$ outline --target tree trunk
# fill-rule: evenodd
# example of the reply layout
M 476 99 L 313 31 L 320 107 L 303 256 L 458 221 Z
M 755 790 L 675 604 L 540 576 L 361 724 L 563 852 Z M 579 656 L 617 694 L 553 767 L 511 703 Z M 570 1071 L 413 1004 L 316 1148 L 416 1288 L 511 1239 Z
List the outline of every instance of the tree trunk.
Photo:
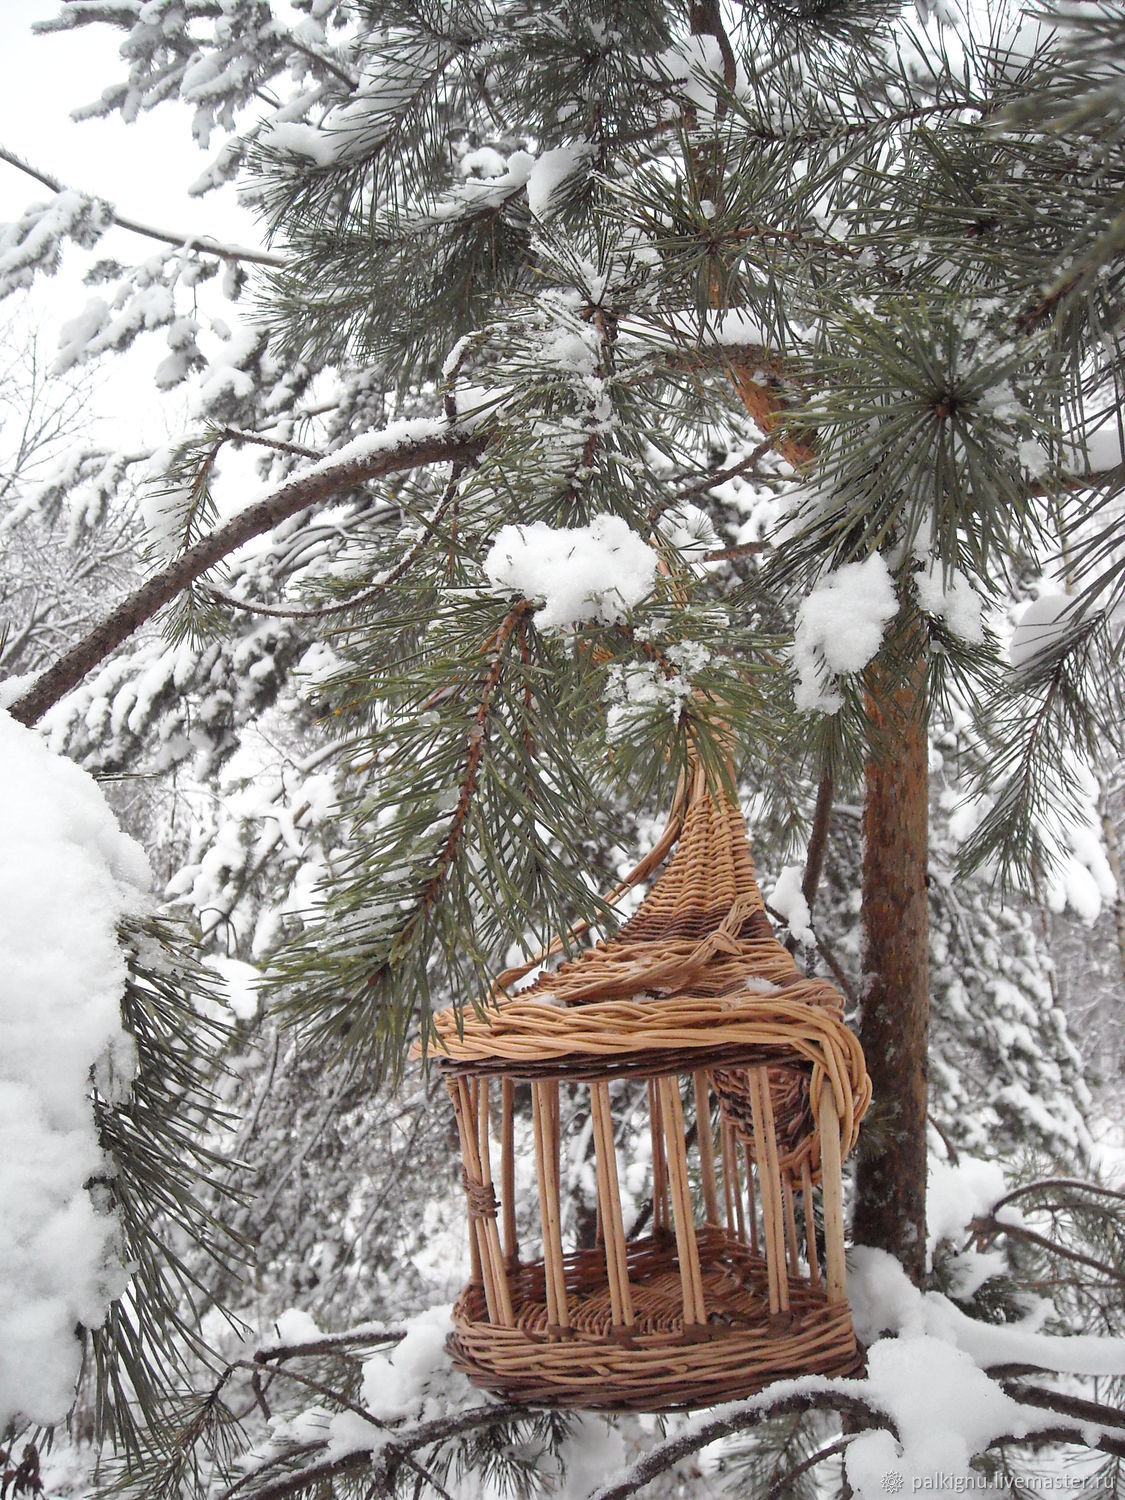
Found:
M 925 1269 L 926 1124 L 929 1005 L 927 861 L 928 821 L 928 749 L 924 654 L 918 643 L 916 616 L 902 619 L 890 650 L 916 664 L 909 677 L 877 664 L 869 680 L 868 709 L 876 741 L 866 767 L 862 904 L 865 942 L 863 999 L 859 1034 L 873 1086 L 879 1149 L 859 1152 L 853 1232 L 854 1241 L 886 1250 L 901 1262 L 915 1284 L 921 1284 Z
M 867 763 L 864 823 L 863 914 L 865 933 L 865 985 L 859 1033 L 879 1114 L 880 1150 L 859 1156 L 853 1238 L 894 1254 L 917 1285 L 924 1277 L 929 996 L 927 859 L 928 855 L 928 754 L 925 637 L 920 618 L 904 598 L 886 654 L 915 665 L 909 676 L 877 666 L 870 676 L 868 706 L 877 747 Z M 802 431 L 778 431 L 786 403 L 782 393 L 736 362 L 731 373 L 744 406 L 765 436 L 778 432 L 778 450 L 800 471 L 815 463 L 814 440 Z M 728 88 L 734 85 L 734 56 L 723 28 L 718 0 L 691 0 L 691 33 L 717 38 Z M 831 781 L 822 777 L 805 885 L 807 899 L 815 894 L 832 795 Z M 697 197 L 724 201 L 717 169 L 693 153 Z M 714 264 L 709 290 L 713 307 L 728 306 L 728 292 Z M 688 110 L 684 122 L 690 131 L 694 119 Z

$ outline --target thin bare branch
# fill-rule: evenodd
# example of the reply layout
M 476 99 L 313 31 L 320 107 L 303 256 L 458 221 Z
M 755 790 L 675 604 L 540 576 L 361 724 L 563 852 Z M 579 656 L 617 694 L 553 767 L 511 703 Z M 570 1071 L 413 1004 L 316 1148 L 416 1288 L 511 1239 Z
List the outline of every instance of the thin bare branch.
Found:
M 787 1471 L 772 1483 L 762 1500 L 776 1500 L 789 1489 L 793 1481 L 827 1459 L 845 1451 L 859 1433 L 847 1434 L 814 1452 L 792 1468 Z
M 972 1220 L 969 1228 L 977 1235 L 993 1238 L 1001 1234 L 1020 1239 L 1037 1246 L 1056 1256 L 1087 1267 L 1098 1272 L 1109 1280 L 1125 1284 L 1125 1275 L 1118 1269 L 1086 1254 L 1056 1243 L 1047 1237 L 1023 1226 L 998 1220 L 992 1216 L 982 1216 Z
M 697 482 L 678 492 L 674 498 L 677 503 L 704 493 L 733 478 L 741 476 L 754 470 L 765 454 L 774 448 L 777 441 L 775 437 L 767 437 L 753 449 L 751 453 L 737 463 L 729 467 L 716 469 Z
M 1059 1189 L 1076 1190 L 1125 1202 L 1125 1192 L 1099 1184 L 1077 1179 L 1055 1177 L 1040 1179 L 1013 1189 L 997 1200 L 992 1206 L 992 1214 L 1005 1205 L 1040 1189 Z

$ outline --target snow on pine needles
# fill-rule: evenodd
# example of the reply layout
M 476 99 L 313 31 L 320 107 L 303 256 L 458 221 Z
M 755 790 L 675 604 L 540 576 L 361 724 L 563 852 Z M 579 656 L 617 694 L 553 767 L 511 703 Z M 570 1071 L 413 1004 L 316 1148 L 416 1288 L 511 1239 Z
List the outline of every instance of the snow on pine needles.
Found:
M 495 590 L 515 593 L 544 602 L 533 618 L 540 630 L 557 630 L 594 619 L 607 623 L 618 622 L 653 590 L 658 564 L 658 554 L 619 517 L 599 513 L 587 527 L 554 528 L 542 523 L 503 526 L 484 562 L 484 571 Z

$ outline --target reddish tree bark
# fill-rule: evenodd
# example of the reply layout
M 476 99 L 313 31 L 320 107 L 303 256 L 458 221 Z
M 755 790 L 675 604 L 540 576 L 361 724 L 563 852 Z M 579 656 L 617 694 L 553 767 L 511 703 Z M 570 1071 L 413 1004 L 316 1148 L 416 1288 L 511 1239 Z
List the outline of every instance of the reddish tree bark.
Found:
M 929 964 L 927 867 L 928 829 L 928 746 L 925 683 L 926 667 L 915 618 L 903 620 L 889 650 L 915 664 L 904 682 L 902 669 L 878 664 L 869 681 L 868 708 L 875 741 L 866 769 L 862 905 L 865 943 L 863 997 L 859 1035 L 872 1081 L 879 1149 L 860 1153 L 857 1169 L 853 1240 L 883 1249 L 900 1261 L 915 1284 L 921 1284 L 925 1270 L 926 1137 L 929 1009 Z

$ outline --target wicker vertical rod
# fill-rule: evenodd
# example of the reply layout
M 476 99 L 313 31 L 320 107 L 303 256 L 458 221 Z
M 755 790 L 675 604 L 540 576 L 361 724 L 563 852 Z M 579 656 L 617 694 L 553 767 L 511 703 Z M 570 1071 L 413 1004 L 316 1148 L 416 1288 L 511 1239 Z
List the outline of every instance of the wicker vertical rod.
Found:
M 784 1218 L 784 1202 L 774 1113 L 770 1089 L 768 1069 L 761 1067 L 753 1070 L 757 1077 L 759 1095 L 764 1122 L 767 1165 L 767 1174 L 771 1183 L 773 1251 L 777 1266 L 781 1312 L 788 1312 L 790 1305 L 786 1261 Z
M 667 1172 L 683 1297 L 683 1319 L 685 1327 L 706 1325 L 706 1316 L 698 1249 L 690 1192 L 686 1154 L 684 1124 L 678 1079 L 665 1075 L 658 1080 L 667 1156 Z
M 559 1191 L 558 1144 L 555 1126 L 558 1085 L 553 1081 L 532 1083 L 533 1121 L 539 1170 L 539 1195 L 549 1322 L 553 1331 L 564 1331 L 570 1328 L 561 1232 L 561 1211 Z
M 549 1183 L 542 1118 L 537 1087 L 532 1085 L 532 1113 L 533 1135 L 536 1164 L 536 1180 L 544 1270 L 544 1291 L 549 1329 L 561 1327 L 556 1284 L 552 1269 L 550 1246 Z
M 470 1213 L 468 1226 L 471 1270 L 470 1268 L 471 1282 L 484 1287 L 484 1277 L 475 1217 Z M 455 1120 L 461 1145 L 463 1164 L 466 1160 L 465 1126 L 460 1089 L 460 1081 L 456 1079 L 447 1079 L 447 1088 L 454 1111 Z
M 711 1113 L 709 1079 L 705 1069 L 696 1069 L 693 1074 L 693 1080 L 702 1187 L 706 1221 L 717 1226 L 721 1222 L 719 1210 Z
M 783 1213 L 780 1175 L 771 1127 L 768 1076 L 764 1067 L 755 1067 L 748 1072 L 755 1144 L 755 1155 L 759 1178 L 765 1258 L 767 1263 L 770 1309 L 774 1315 L 787 1310 L 789 1305 L 782 1220 Z
M 634 1325 L 633 1301 L 628 1277 L 626 1239 L 621 1205 L 616 1154 L 608 1084 L 600 1079 L 591 1083 L 591 1100 L 601 1213 L 608 1281 L 615 1325 L 627 1329 Z
M 822 1174 L 822 1198 L 824 1219 L 827 1298 L 830 1304 L 844 1302 L 846 1276 L 844 1246 L 844 1227 L 842 1185 L 842 1165 L 839 1120 L 832 1090 L 826 1086 L 822 1089 L 819 1112 Z
M 665 1154 L 660 1092 L 656 1080 L 650 1080 L 648 1084 L 652 1169 L 652 1193 L 653 1207 L 652 1220 L 655 1233 L 666 1233 L 668 1229 L 668 1187 Z
M 496 1206 L 491 1167 L 489 1085 L 489 1079 L 481 1079 L 479 1086 L 479 1095 L 477 1105 L 478 1135 L 478 1150 L 481 1182 L 490 1207 L 481 1219 L 489 1262 L 492 1267 L 499 1321 L 502 1326 L 511 1326 L 514 1320 L 513 1310 L 505 1260 L 501 1245 L 496 1219 Z
M 480 1267 L 490 1321 L 499 1326 L 511 1326 L 514 1316 L 495 1218 L 495 1198 L 492 1190 L 488 1148 L 487 1104 L 487 1083 L 472 1088 L 463 1078 L 456 1082 L 455 1110 L 461 1139 L 467 1189 L 470 1200 L 470 1217 L 477 1244 Z

